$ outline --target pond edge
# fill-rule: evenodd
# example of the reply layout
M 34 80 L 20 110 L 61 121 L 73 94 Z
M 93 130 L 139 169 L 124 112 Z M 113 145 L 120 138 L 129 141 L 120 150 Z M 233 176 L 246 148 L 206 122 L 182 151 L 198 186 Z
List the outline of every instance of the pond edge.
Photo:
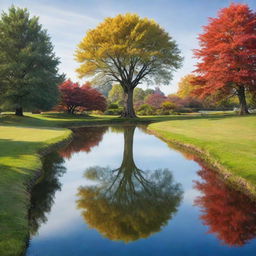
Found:
M 248 196 L 251 200 L 256 201 L 256 186 L 252 184 L 252 183 L 241 177 L 232 173 L 232 171 L 225 167 L 212 157 L 210 153 L 194 145 L 190 144 L 174 139 L 166 138 L 161 132 L 147 126 L 147 131 L 151 134 L 157 137 L 168 144 L 170 144 L 180 150 L 184 152 L 190 153 L 198 158 L 194 160 L 200 164 L 200 161 L 204 165 L 212 169 L 219 174 L 221 179 L 228 185 L 234 189 Z
M 35 185 L 39 183 L 44 176 L 43 173 L 42 165 L 43 159 L 46 155 L 63 147 L 69 144 L 72 140 L 73 136 L 73 132 L 69 129 L 64 129 L 67 130 L 65 134 L 61 136 L 56 137 L 49 145 L 45 146 L 38 150 L 39 151 L 35 154 L 38 156 L 38 161 L 40 161 L 41 165 L 41 167 L 37 169 L 34 170 L 33 173 L 25 185 L 27 196 L 28 194 L 28 202 L 26 206 L 27 210 L 27 214 L 28 228 L 26 231 L 27 234 L 24 246 L 21 250 L 20 256 L 24 256 L 30 240 L 29 225 L 29 217 L 31 205 L 31 192 L 32 192 Z

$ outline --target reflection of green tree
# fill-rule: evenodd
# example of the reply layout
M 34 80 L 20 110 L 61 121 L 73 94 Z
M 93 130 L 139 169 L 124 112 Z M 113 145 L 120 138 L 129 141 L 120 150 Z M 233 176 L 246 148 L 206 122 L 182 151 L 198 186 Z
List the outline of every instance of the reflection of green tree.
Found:
M 52 205 L 54 202 L 54 198 L 56 191 L 61 189 L 61 184 L 59 181 L 59 177 L 62 176 L 65 171 L 65 167 L 62 165 L 64 161 L 63 158 L 56 153 L 51 153 L 45 157 L 43 165 L 43 169 L 44 177 L 41 182 L 35 185 L 32 191 L 31 200 L 31 205 L 29 217 L 30 231 L 31 235 L 37 234 L 36 233 L 42 223 L 45 223 L 47 220 L 46 214 L 50 212 Z
M 80 187 L 78 192 L 79 198 L 77 202 L 79 208 L 83 209 L 83 216 L 88 224 L 92 227 L 96 229 L 105 236 L 112 240 L 121 240 L 128 242 L 147 237 L 151 234 L 159 231 L 172 217 L 176 211 L 182 196 L 182 192 L 179 184 L 174 184 L 171 172 L 167 169 L 161 169 L 153 171 L 143 171 L 136 167 L 133 157 L 133 138 L 135 127 L 124 127 L 124 147 L 123 160 L 121 166 L 117 169 L 113 170 L 96 166 L 86 170 L 85 175 L 88 178 L 97 181 L 97 185 Z

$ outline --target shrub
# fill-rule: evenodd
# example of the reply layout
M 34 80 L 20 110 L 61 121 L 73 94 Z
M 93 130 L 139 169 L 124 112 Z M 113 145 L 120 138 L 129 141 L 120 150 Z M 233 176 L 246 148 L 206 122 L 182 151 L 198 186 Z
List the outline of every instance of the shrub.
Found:
M 148 104 L 145 104 L 141 105 L 138 109 L 137 114 L 140 115 L 151 115 L 155 114 L 155 109 L 151 106 Z
M 104 114 L 109 115 L 121 115 L 123 111 L 123 108 L 118 107 L 120 108 L 116 109 L 109 109 L 104 112 Z
M 111 103 L 110 105 L 109 103 L 108 109 L 118 109 L 119 107 L 117 103 Z

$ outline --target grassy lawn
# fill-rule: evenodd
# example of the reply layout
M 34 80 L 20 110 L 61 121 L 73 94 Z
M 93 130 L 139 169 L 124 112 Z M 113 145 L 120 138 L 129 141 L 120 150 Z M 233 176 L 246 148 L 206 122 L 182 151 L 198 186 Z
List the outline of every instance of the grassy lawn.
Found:
M 199 149 L 203 150 L 212 160 L 212 162 L 216 161 L 233 174 L 238 177 L 241 177 L 255 186 L 256 184 L 256 116 L 254 115 L 240 117 L 236 116 L 229 116 L 220 118 L 216 116 L 213 116 L 197 119 L 176 120 L 151 124 L 148 128 L 165 139 L 171 141 L 176 141 L 181 143 L 195 146 Z
M 111 116 L 75 116 L 64 114 L 49 113 L 34 115 L 26 113 L 26 117 L 17 117 L 13 115 L 0 114 L 0 190 L 0 256 L 10 255 L 14 256 L 19 255 L 24 248 L 29 229 L 28 222 L 29 194 L 27 190 L 27 184 L 35 177 L 36 171 L 40 169 L 41 165 L 40 156 L 40 151 L 69 137 L 71 133 L 66 127 L 130 122 L 149 123 L 157 122 L 148 127 L 167 139 L 176 140 L 197 146 L 210 153 L 212 157 L 216 159 L 222 164 L 236 174 L 241 176 L 251 181 L 256 185 L 256 172 L 255 168 L 256 150 L 256 116 L 242 117 L 236 117 L 230 114 L 218 114 L 204 115 L 196 114 L 176 116 L 152 116 L 137 118 L 133 120 L 128 120 Z

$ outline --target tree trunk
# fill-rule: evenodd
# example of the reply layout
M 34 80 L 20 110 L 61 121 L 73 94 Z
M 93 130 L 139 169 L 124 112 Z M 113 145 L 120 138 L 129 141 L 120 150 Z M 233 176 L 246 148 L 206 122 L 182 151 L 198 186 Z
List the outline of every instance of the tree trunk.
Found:
M 244 115 L 249 114 L 248 108 L 245 95 L 245 90 L 244 86 L 239 86 L 239 88 L 237 90 L 237 94 L 239 99 L 240 107 L 239 115 Z
M 19 116 L 23 116 L 23 108 L 21 107 L 17 107 L 15 111 L 15 115 Z
M 133 118 L 137 117 L 136 116 L 133 106 L 133 90 L 135 89 L 128 89 L 128 91 L 126 92 L 124 92 L 124 104 L 125 104 L 123 113 L 122 113 L 121 117 Z

